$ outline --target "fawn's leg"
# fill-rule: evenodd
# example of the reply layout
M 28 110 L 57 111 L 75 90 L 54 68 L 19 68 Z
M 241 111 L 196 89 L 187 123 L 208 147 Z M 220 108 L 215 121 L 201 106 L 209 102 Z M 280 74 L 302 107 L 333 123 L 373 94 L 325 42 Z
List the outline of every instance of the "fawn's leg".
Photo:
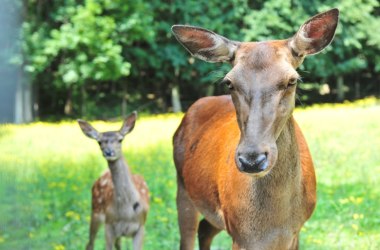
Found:
M 121 245 L 120 240 L 121 242 L 121 237 L 120 237 L 115 240 L 115 244 L 114 245 L 116 250 L 121 250 Z
M 114 245 L 116 241 L 116 237 L 112 226 L 111 224 L 106 224 L 105 226 L 105 230 L 106 246 L 106 250 L 112 250 Z
M 133 241 L 133 249 L 135 250 L 139 250 L 143 249 L 143 245 L 144 231 L 144 226 L 141 226 L 135 235 L 134 234 Z
M 299 234 L 297 234 L 293 241 L 293 243 L 291 249 L 294 250 L 298 250 L 299 248 Z
M 94 242 L 96 238 L 97 233 L 101 224 L 102 224 L 104 215 L 96 213 L 92 213 L 91 216 L 89 234 L 89 241 L 86 247 L 86 250 L 93 250 L 94 246 Z

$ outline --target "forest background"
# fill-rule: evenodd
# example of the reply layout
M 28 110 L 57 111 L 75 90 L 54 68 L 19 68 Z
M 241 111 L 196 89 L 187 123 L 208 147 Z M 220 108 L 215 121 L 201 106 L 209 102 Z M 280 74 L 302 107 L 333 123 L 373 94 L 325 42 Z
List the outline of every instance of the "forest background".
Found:
M 305 20 L 320 12 L 336 7 L 340 9 L 340 21 L 333 43 L 320 55 L 308 58 L 299 70 L 304 82 L 299 86 L 297 103 L 305 106 L 313 103 L 340 102 L 372 96 L 380 97 L 380 8 L 378 0 L 348 0 L 342 1 L 310 0 L 260 0 L 256 1 L 238 0 L 225 1 L 211 0 L 189 1 L 135 0 L 131 1 L 117 0 L 67 0 L 63 1 L 25 0 L 12 2 L 15 11 L 21 11 L 21 32 L 18 38 L 19 53 L 12 57 L 12 62 L 21 65 L 26 81 L 32 88 L 32 116 L 34 120 L 56 120 L 80 117 L 108 119 L 127 114 L 133 110 L 149 113 L 160 113 L 184 111 L 192 103 L 200 97 L 227 93 L 224 87 L 218 83 L 231 66 L 224 64 L 209 64 L 192 58 L 178 43 L 171 33 L 171 25 L 176 24 L 188 24 L 207 28 L 233 40 L 248 41 L 259 41 L 273 39 L 283 39 L 291 37 Z

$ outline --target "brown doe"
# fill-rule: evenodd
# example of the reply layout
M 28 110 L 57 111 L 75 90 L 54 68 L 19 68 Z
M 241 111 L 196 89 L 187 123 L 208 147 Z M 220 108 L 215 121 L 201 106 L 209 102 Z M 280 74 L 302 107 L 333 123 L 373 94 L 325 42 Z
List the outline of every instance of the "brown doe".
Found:
M 336 8 L 314 16 L 305 22 L 291 39 L 259 42 L 242 42 L 232 41 L 213 32 L 202 28 L 182 25 L 173 25 L 172 31 L 179 42 L 195 57 L 210 62 L 228 62 L 233 66 L 223 79 L 231 93 L 227 96 L 201 98 L 189 108 L 174 136 L 174 157 L 177 173 L 177 198 L 178 220 L 180 232 L 180 249 L 194 249 L 194 243 L 197 230 L 200 249 L 209 249 L 214 236 L 222 230 L 227 230 L 233 241 L 233 249 L 298 249 L 298 238 L 301 227 L 310 217 L 316 205 L 316 182 L 314 169 L 310 153 L 304 137 L 292 114 L 295 104 L 295 96 L 297 81 L 300 77 L 296 70 L 306 56 L 318 53 L 330 44 L 334 36 L 338 21 L 339 12 Z M 204 220 L 198 221 L 200 213 L 204 216 Z
M 149 208 L 149 193 L 148 188 L 142 176 L 131 174 L 131 173 L 122 153 L 122 142 L 126 134 L 133 130 L 137 116 L 135 112 L 126 118 L 120 130 L 116 131 L 100 133 L 84 120 L 78 120 L 79 125 L 85 135 L 92 139 L 98 141 L 104 157 L 108 163 L 109 171 L 105 172 L 93 185 L 92 190 L 92 208 L 89 239 L 86 249 L 91 250 L 94 248 L 94 242 L 99 228 L 102 223 L 105 223 L 106 250 L 111 250 L 114 245 L 116 249 L 120 249 L 120 241 L 122 236 L 133 237 L 133 249 L 142 249 L 144 233 L 144 226 Z

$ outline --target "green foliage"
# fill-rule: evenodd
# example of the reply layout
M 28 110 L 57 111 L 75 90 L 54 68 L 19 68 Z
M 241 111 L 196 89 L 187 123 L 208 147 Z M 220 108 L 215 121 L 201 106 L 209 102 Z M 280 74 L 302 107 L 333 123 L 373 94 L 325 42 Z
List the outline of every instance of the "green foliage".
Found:
M 78 4 L 77 1 L 66 1 L 62 3 L 45 4 L 39 0 L 37 5 L 31 0 L 24 4 L 29 8 L 27 17 L 23 25 L 23 35 L 25 62 L 25 69 L 35 83 L 49 84 L 49 89 L 63 89 L 70 90 L 70 95 L 80 95 L 78 90 L 82 85 L 82 102 L 86 102 L 86 90 L 95 89 L 97 84 L 116 83 L 130 74 L 131 63 L 126 60 L 125 49 L 136 41 L 147 40 L 153 38 L 153 32 L 149 28 L 152 23 L 149 7 L 144 1 L 127 1 L 87 0 Z M 37 19 L 32 13 L 31 9 L 38 10 L 41 5 L 45 16 Z
M 137 48 L 134 52 L 134 68 L 132 68 L 132 77 L 137 78 L 143 88 L 139 89 L 142 92 L 152 91 L 156 96 L 162 96 L 168 99 L 170 98 L 171 90 L 173 86 L 180 85 L 183 100 L 193 100 L 205 95 L 208 87 L 220 79 L 228 66 L 223 66 L 221 69 L 221 64 L 209 64 L 198 60 L 194 60 L 175 39 L 171 32 L 171 26 L 175 24 L 188 24 L 198 26 L 202 26 L 219 33 L 224 34 L 229 34 L 231 39 L 239 39 L 241 30 L 237 27 L 241 22 L 239 17 L 245 14 L 247 4 L 245 0 L 223 1 L 225 2 L 200 0 L 163 2 L 165 1 L 156 0 L 151 2 L 155 22 L 152 28 L 156 34 L 155 39 L 141 49 Z M 209 73 L 214 71 L 218 73 Z
M 343 75 L 353 73 L 359 72 L 368 67 L 368 62 L 373 62 L 374 56 L 380 52 L 380 38 L 378 32 L 373 32 L 374 28 L 380 26 L 380 19 L 376 14 L 376 8 L 380 7 L 379 2 L 375 0 L 366 1 L 354 0 L 341 1 L 337 3 L 334 1 L 313 1 L 311 5 L 309 1 L 298 0 L 294 1 L 288 0 L 282 1 L 271 0 L 266 1 L 262 9 L 254 10 L 243 18 L 247 26 L 244 30 L 245 36 L 247 40 L 262 40 L 284 38 L 290 38 L 297 30 L 300 25 L 310 17 L 320 12 L 336 7 L 340 10 L 340 21 L 335 38 L 331 46 L 326 49 L 326 52 L 306 60 L 302 69 L 308 72 L 313 72 L 313 78 L 325 78 L 339 74 Z
M 340 10 L 340 19 L 335 37 L 331 45 L 319 55 L 308 57 L 300 68 L 301 74 L 305 81 L 320 84 L 328 84 L 331 91 L 328 97 L 320 95 L 315 91 L 306 94 L 304 99 L 309 102 L 328 101 L 343 101 L 333 95 L 337 93 L 348 92 L 348 99 L 358 98 L 362 95 L 378 94 L 379 59 L 380 45 L 380 38 L 379 33 L 373 31 L 380 25 L 379 10 L 379 2 L 375 0 L 364 1 L 360 0 L 334 1 L 322 1 L 286 0 L 282 1 L 268 0 L 259 7 L 249 12 L 244 18 L 245 27 L 243 31 L 246 40 L 255 40 L 282 39 L 292 37 L 303 22 L 313 15 L 327 10 L 336 7 Z M 338 85 L 336 79 L 340 77 L 347 86 Z
M 24 39 L 42 34 L 38 38 L 41 47 L 36 51 L 26 51 L 25 55 L 29 56 L 27 70 L 37 76 L 51 66 L 54 61 L 58 60 L 54 74 L 54 81 L 57 85 L 62 84 L 68 85 L 75 84 L 81 84 L 92 81 L 96 82 L 109 80 L 114 81 L 123 76 L 128 76 L 130 72 L 130 63 L 126 61 L 122 54 L 123 46 L 127 46 L 137 40 L 146 39 L 151 37 L 153 33 L 142 31 L 151 23 L 151 19 L 147 18 L 140 19 L 140 15 L 144 15 L 143 10 L 147 7 L 138 2 L 128 5 L 120 10 L 121 1 L 102 1 L 88 0 L 82 5 L 77 5 L 73 2 L 69 1 L 67 5 L 56 9 L 56 13 L 52 12 L 53 20 L 60 26 L 51 29 L 43 27 L 36 31 L 26 22 L 24 26 Z M 121 15 L 129 16 L 128 19 Z M 38 41 L 30 41 L 35 43 Z
M 305 20 L 318 13 L 334 7 L 340 8 L 340 21 L 334 41 L 324 52 L 306 59 L 300 70 L 305 82 L 320 84 L 327 83 L 331 90 L 327 99 L 316 92 L 306 94 L 307 103 L 326 100 L 335 101 L 337 77 L 343 78 L 348 94 L 347 98 L 351 99 L 372 94 L 378 95 L 378 79 L 380 72 L 380 34 L 376 31 L 380 25 L 379 10 L 380 6 L 377 0 L 314 1 L 298 0 L 279 0 L 256 1 L 238 0 L 226 1 L 208 0 L 170 1 L 154 0 L 149 2 L 141 0 L 130 1 L 114 0 L 73 0 L 48 2 L 41 0 L 24 0 L 23 5 L 25 14 L 22 31 L 22 44 L 24 60 L 17 59 L 29 73 L 39 95 L 40 115 L 63 115 L 64 107 L 67 115 L 107 118 L 120 115 L 122 109 L 156 112 L 170 111 L 171 88 L 179 86 L 184 108 L 201 96 L 225 93 L 224 89 L 216 84 L 231 67 L 226 64 L 211 64 L 196 60 L 189 55 L 174 38 L 170 31 L 172 24 L 187 24 L 199 26 L 212 30 L 233 40 L 250 41 L 258 41 L 272 39 L 285 39 L 291 37 Z
M 90 193 L 91 185 L 107 167 L 96 142 L 84 136 L 75 122 L 62 123 L 37 123 L 26 125 L 0 125 L 0 205 L 0 249 L 83 249 L 87 241 L 90 210 Z M 378 100 L 370 99 L 363 102 L 336 106 L 327 105 L 295 110 L 295 117 L 302 128 L 311 150 L 316 170 L 318 185 L 318 198 L 317 207 L 312 217 L 305 225 L 301 233 L 301 249 L 380 249 L 379 221 L 380 191 L 380 157 L 378 153 L 380 132 L 379 107 Z M 126 137 L 124 147 L 126 158 L 134 173 L 142 174 L 146 180 L 150 189 L 151 201 L 150 211 L 148 216 L 144 249 L 178 249 L 179 238 L 175 200 L 176 186 L 175 168 L 172 159 L 172 145 L 171 138 L 180 121 L 181 115 L 171 116 L 166 115 L 140 118 L 131 134 Z M 212 246 L 218 249 L 231 249 L 231 239 L 223 232 L 214 242 Z M 120 128 L 120 122 L 116 123 L 93 122 L 98 131 L 114 130 Z M 104 249 L 104 238 L 102 229 L 97 236 L 96 249 Z

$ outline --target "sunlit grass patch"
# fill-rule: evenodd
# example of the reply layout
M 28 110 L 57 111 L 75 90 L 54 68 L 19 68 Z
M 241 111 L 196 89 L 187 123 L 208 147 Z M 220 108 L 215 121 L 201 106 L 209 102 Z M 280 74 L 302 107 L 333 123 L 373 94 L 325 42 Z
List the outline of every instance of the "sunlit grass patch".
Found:
M 297 110 L 294 115 L 302 128 L 309 144 L 315 165 L 317 175 L 318 191 L 318 201 L 316 210 L 311 220 L 306 223 L 307 232 L 302 234 L 302 241 L 306 249 L 378 249 L 380 245 L 380 212 L 377 208 L 380 203 L 380 155 L 380 108 L 376 99 L 369 99 L 356 103 L 349 103 L 336 106 L 326 105 Z
M 25 125 L 0 125 L 0 232 L 0 249 L 83 249 L 87 241 L 90 210 L 90 194 L 91 184 L 108 168 L 96 142 L 84 136 L 75 121 L 58 123 L 45 123 L 41 122 Z M 380 249 L 380 153 L 380 108 L 377 101 L 364 103 L 334 106 L 315 107 L 295 110 L 295 116 L 307 139 L 315 164 L 318 181 L 318 203 L 314 215 L 306 224 L 301 233 L 301 249 Z M 151 192 L 151 209 L 148 217 L 145 244 L 145 249 L 178 249 L 179 238 L 175 200 L 176 185 L 175 170 L 172 159 L 172 136 L 180 121 L 182 115 L 163 115 L 138 118 L 134 131 L 128 135 L 123 143 L 125 156 L 133 172 L 141 174 L 145 177 Z M 119 130 L 122 121 L 112 122 L 93 121 L 92 125 L 100 131 Z M 231 242 L 225 233 L 216 239 L 213 245 L 215 249 L 230 249 Z M 99 231 L 96 249 L 104 249 L 103 231 Z

